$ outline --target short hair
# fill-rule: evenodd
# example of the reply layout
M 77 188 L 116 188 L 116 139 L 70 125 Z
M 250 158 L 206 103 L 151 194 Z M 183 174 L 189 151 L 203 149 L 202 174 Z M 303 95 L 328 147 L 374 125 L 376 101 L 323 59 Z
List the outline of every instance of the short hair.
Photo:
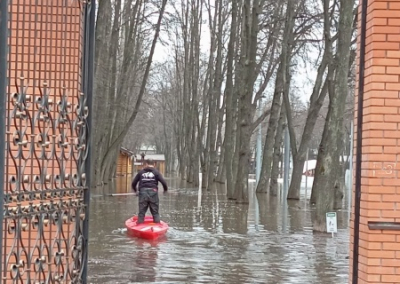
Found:
M 146 159 L 145 162 L 147 165 L 154 165 L 154 160 L 149 158 L 150 159 Z

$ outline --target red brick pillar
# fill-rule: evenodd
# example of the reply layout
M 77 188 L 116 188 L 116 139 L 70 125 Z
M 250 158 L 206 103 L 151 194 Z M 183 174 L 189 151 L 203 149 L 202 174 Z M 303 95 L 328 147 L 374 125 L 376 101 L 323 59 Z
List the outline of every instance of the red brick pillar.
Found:
M 361 192 L 359 236 L 358 273 L 358 283 L 400 283 L 400 231 L 393 228 L 396 222 L 400 222 L 400 87 L 400 0 L 369 0 L 367 16 L 364 96 L 363 100 Z M 353 193 L 353 209 L 351 217 L 350 274 L 349 283 L 353 283 L 353 256 L 354 226 L 355 215 L 354 206 L 355 198 Z M 360 7 L 358 49 L 360 52 L 360 45 L 361 9 Z M 390 229 L 382 229 L 382 225 L 389 225 Z M 356 91 L 356 109 L 357 109 L 358 91 Z M 357 123 L 357 110 L 355 114 L 355 126 Z M 374 222 L 386 222 L 386 224 L 372 223 Z

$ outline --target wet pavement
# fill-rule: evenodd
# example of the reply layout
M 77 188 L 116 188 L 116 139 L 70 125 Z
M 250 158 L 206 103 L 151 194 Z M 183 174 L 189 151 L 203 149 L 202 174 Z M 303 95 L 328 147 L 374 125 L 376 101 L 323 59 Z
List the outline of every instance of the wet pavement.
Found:
M 93 189 L 90 212 L 89 283 L 255 283 L 288 284 L 292 283 L 343 284 L 348 282 L 348 253 L 349 245 L 348 212 L 338 211 L 338 234 L 333 238 L 327 234 L 313 233 L 311 225 L 311 211 L 303 195 L 303 200 L 286 204 L 278 197 L 250 195 L 250 203 L 247 207 L 226 199 L 224 185 L 210 191 L 202 191 L 196 188 L 188 188 L 184 183 L 174 180 L 168 180 L 171 190 L 167 195 L 160 194 L 160 203 L 161 219 L 171 226 L 164 240 L 150 242 L 127 236 L 123 229 L 125 220 L 137 213 L 137 196 L 108 196 L 108 192 L 125 192 L 127 180 L 121 179 L 110 189 Z

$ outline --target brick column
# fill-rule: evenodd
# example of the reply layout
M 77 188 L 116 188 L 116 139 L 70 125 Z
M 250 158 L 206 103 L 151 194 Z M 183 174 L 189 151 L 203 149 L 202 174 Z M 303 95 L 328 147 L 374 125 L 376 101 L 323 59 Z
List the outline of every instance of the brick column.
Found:
M 362 134 L 363 138 L 361 176 L 361 193 L 359 239 L 358 283 L 400 283 L 400 231 L 389 229 L 371 229 L 371 222 L 400 222 L 400 146 L 400 93 L 400 0 L 369 0 L 367 16 L 364 98 Z M 351 218 L 350 273 L 349 283 L 353 283 L 352 279 L 354 222 L 354 193 L 355 187 L 353 187 L 353 209 Z M 360 50 L 361 7 L 360 7 L 358 49 Z M 357 90 L 355 103 L 357 108 L 358 94 Z M 357 125 L 357 110 L 355 116 L 355 125 Z

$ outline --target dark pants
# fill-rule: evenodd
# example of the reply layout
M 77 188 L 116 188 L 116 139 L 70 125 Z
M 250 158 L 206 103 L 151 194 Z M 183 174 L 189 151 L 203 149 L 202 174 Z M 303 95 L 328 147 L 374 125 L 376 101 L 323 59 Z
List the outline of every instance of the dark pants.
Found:
M 147 189 L 141 189 L 139 192 L 139 210 L 138 219 L 137 223 L 143 223 L 144 221 L 147 210 L 150 206 L 150 211 L 153 217 L 153 221 L 156 223 L 160 223 L 159 206 L 159 202 L 158 191 L 159 190 L 155 189 L 145 188 Z

